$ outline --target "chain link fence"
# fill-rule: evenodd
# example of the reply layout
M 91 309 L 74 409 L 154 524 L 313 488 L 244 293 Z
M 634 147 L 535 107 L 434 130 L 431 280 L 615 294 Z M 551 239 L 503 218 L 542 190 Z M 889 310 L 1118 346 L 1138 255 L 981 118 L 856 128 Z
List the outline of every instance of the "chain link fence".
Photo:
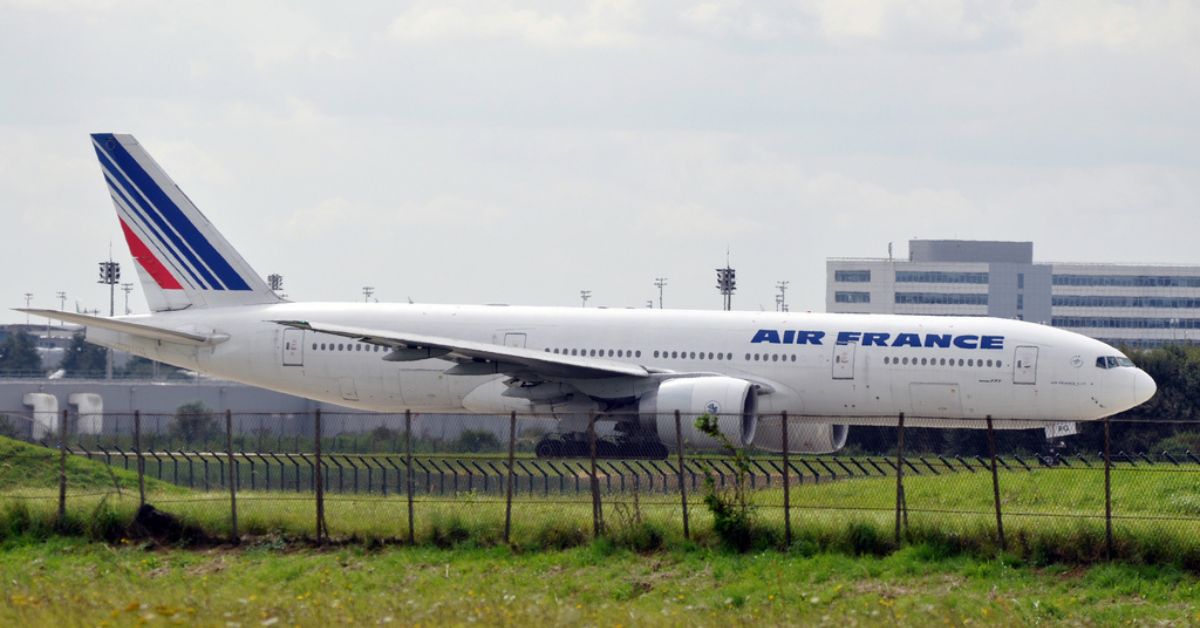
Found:
M 655 439 L 620 430 L 609 417 L 573 417 L 575 431 L 562 438 L 557 417 L 513 414 L 499 416 L 341 413 L 251 414 L 184 410 L 171 414 L 3 414 L 6 438 L 0 446 L 0 503 L 8 512 L 66 527 L 86 527 L 101 519 L 129 522 L 144 504 L 209 538 L 280 537 L 317 541 L 354 540 L 451 545 L 463 542 L 561 547 L 603 536 L 641 549 L 679 542 L 726 543 L 737 547 L 844 546 L 853 551 L 885 552 L 908 542 L 933 542 L 1047 559 L 1094 560 L 1112 557 L 1183 560 L 1200 566 L 1200 426 L 1190 422 L 1103 421 L 1078 425 L 1078 435 L 1048 437 L 1043 425 L 1003 423 L 1004 429 L 963 430 L 905 426 L 901 415 L 891 427 L 849 427 L 845 443 L 817 438 L 808 418 L 760 415 L 751 430 L 769 435 L 778 452 L 736 447 L 745 416 L 711 417 L 710 434 L 703 429 L 709 415 L 655 416 Z M 1151 449 L 1143 435 L 1157 434 Z

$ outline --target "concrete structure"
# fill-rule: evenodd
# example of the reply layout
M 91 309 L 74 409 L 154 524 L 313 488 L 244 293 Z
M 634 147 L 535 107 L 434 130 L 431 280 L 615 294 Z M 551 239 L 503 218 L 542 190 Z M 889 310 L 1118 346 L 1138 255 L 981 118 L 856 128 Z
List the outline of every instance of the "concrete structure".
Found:
M 1081 333 L 1113 344 L 1137 347 L 1200 342 L 1200 266 L 1141 265 L 1034 262 L 1032 242 L 937 240 L 911 240 L 908 259 L 871 258 L 867 259 L 830 258 L 827 262 L 827 308 L 828 312 L 986 316 L 1029 320 Z
M 53 441 L 56 437 L 62 410 L 70 410 L 74 435 L 127 435 L 132 433 L 134 410 L 141 411 L 144 435 L 170 433 L 177 408 L 185 403 L 198 402 L 219 413 L 228 408 L 233 414 L 234 433 L 277 437 L 312 437 L 313 411 L 320 408 L 324 414 L 322 432 L 328 436 L 366 432 L 382 427 L 398 432 L 404 429 L 404 414 L 367 413 L 227 381 L 201 379 L 190 381 L 166 380 L 93 380 L 29 378 L 0 379 L 0 420 L 8 422 L 20 437 L 35 441 Z M 506 436 L 509 416 L 418 414 L 413 419 L 414 436 L 431 440 L 454 440 L 465 430 L 488 431 L 500 437 Z M 553 428 L 554 421 L 537 418 L 522 418 L 521 431 L 534 428 L 545 431 Z

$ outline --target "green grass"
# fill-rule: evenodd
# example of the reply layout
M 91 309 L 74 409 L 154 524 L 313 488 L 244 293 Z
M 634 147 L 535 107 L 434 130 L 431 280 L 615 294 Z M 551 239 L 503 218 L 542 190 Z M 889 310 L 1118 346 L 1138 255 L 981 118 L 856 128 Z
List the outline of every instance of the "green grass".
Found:
M 57 487 L 59 479 L 59 451 L 7 438 L 0 437 L 0 491 L 9 492 L 22 490 Z M 116 467 L 111 467 L 103 462 L 90 460 L 68 454 L 66 464 L 67 483 L 70 490 L 87 492 L 116 490 L 117 485 L 123 490 L 138 491 L 137 473 Z M 147 491 L 176 492 L 180 490 L 171 484 L 147 477 L 146 482 Z
M 569 550 L 522 553 L 507 549 L 386 549 L 373 552 L 359 546 L 334 550 L 281 552 L 269 546 L 237 550 L 181 551 L 109 546 L 59 538 L 48 542 L 13 544 L 0 553 L 0 623 L 7 625 L 130 625 L 160 621 L 207 625 L 326 625 L 332 623 L 398 623 L 408 625 L 560 625 L 892 624 L 1005 625 L 1049 622 L 1075 624 L 1185 624 L 1200 621 L 1200 579 L 1177 569 L 1108 565 L 1083 569 L 1031 568 L 1011 561 L 950 557 L 928 546 L 910 547 L 885 557 L 771 552 L 738 556 L 700 549 L 639 555 L 599 544 Z
M 0 438 L 0 540 L 29 535 L 44 539 L 56 533 L 79 534 L 95 539 L 121 537 L 121 528 L 132 519 L 137 503 L 135 474 L 74 456 L 68 460 L 69 493 L 66 521 L 57 520 L 57 453 Z M 1000 472 L 1001 497 L 1009 553 L 1038 564 L 1090 564 L 1106 559 L 1103 471 L 1098 468 L 1057 468 Z M 1200 468 L 1142 465 L 1135 468 L 1124 466 L 1113 472 L 1114 558 L 1131 563 L 1172 564 L 1200 572 Z M 794 546 L 811 550 L 837 550 L 853 555 L 884 555 L 901 547 L 894 540 L 895 479 L 878 477 L 795 485 L 791 494 Z M 905 477 L 908 514 L 904 543 L 936 546 L 957 554 L 992 557 L 999 553 L 990 473 L 959 472 Z M 711 519 L 697 490 L 690 493 L 691 540 L 684 540 L 677 494 L 642 493 L 635 514 L 631 494 L 605 494 L 602 501 L 610 536 L 624 546 L 642 548 L 717 547 Z M 501 546 L 505 503 L 497 495 L 461 494 L 457 496 L 418 495 L 415 506 L 415 537 L 418 544 L 442 546 Z M 588 542 L 592 536 L 590 499 L 587 493 L 543 496 L 519 492 L 513 507 L 511 544 L 525 551 L 576 546 Z M 404 542 L 407 538 L 407 509 L 403 496 L 329 493 L 325 515 L 333 540 L 370 544 Z M 313 538 L 315 508 L 311 493 L 243 491 L 238 496 L 240 533 L 245 536 L 304 541 Z M 229 494 L 193 490 L 147 479 L 148 501 L 218 539 L 229 536 Z M 783 494 L 777 481 L 766 489 L 754 491 L 757 549 L 783 548 Z

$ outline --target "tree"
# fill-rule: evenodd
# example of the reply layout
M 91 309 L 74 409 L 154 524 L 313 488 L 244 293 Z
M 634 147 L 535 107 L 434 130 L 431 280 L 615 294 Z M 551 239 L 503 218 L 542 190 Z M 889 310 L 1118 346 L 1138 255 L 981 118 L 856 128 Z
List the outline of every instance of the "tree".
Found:
M 37 351 L 36 340 L 29 334 L 23 331 L 17 331 L 8 335 L 0 346 L 0 372 L 12 375 L 27 375 L 35 373 L 40 374 L 43 368 L 40 355 Z
M 500 442 L 496 435 L 490 432 L 482 430 L 464 430 L 459 437 L 455 449 L 457 451 L 475 453 L 494 451 L 500 451 Z
M 105 371 L 107 359 L 105 348 L 87 342 L 83 333 L 77 333 L 72 336 L 70 344 L 67 348 L 60 366 L 66 373 L 67 377 L 89 377 Z
M 217 422 L 212 410 L 201 401 L 194 401 L 182 405 L 177 408 L 171 428 L 172 436 L 180 438 L 186 443 L 200 442 L 219 436 L 220 432 Z
M 124 367 L 121 371 L 122 375 L 132 378 L 143 378 L 148 379 L 153 377 L 155 370 L 154 361 L 140 356 L 131 356 Z M 182 370 L 176 367 L 159 362 L 158 369 L 159 376 L 168 379 L 176 378 L 181 376 Z

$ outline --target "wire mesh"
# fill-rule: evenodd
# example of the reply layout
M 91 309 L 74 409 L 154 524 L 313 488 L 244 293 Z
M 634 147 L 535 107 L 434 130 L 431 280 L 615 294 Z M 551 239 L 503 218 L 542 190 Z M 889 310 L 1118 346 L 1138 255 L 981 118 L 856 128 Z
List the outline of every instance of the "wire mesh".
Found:
M 32 428 L 0 446 L 0 502 L 55 514 L 60 506 L 77 518 L 104 506 L 131 516 L 139 504 L 138 467 L 141 460 L 147 502 L 219 536 L 232 533 L 234 499 L 240 534 L 323 538 L 316 528 L 317 477 L 323 484 L 324 519 L 329 537 L 408 540 L 410 503 L 414 539 L 441 545 L 466 541 L 503 542 L 507 509 L 511 542 L 556 545 L 586 541 L 598 529 L 609 535 L 655 534 L 670 539 L 688 537 L 721 543 L 729 514 L 719 512 L 720 503 L 744 511 L 757 543 L 783 545 L 788 522 L 799 540 L 827 543 L 849 542 L 847 534 L 867 535 L 882 545 L 931 537 L 984 546 L 999 545 L 1001 523 L 1009 546 L 1030 553 L 1054 540 L 1111 551 L 1106 530 L 1113 529 L 1115 549 L 1171 539 L 1200 553 L 1200 457 L 1187 444 L 1200 439 L 1189 422 L 1111 422 L 1107 483 L 1103 423 L 1081 424 L 1077 436 L 1048 438 L 1040 424 L 995 431 L 995 474 L 986 430 L 905 427 L 904 452 L 898 451 L 899 427 L 852 427 L 844 444 L 804 417 L 790 417 L 786 465 L 779 437 L 773 451 L 738 447 L 743 416 L 720 416 L 716 426 L 725 439 L 705 435 L 694 415 L 680 415 L 677 438 L 673 416 L 641 418 L 657 446 L 645 447 L 648 433 L 633 433 L 600 416 L 593 441 L 584 422 L 534 415 L 412 415 L 410 425 L 403 414 L 323 413 L 319 449 L 313 413 L 261 414 L 231 413 L 232 432 L 227 434 L 223 413 L 182 410 L 172 414 L 65 415 L 66 438 L 60 438 L 63 417 L 45 418 L 37 439 Z M 781 434 L 782 416 L 757 417 L 762 439 Z M 548 455 L 541 443 L 581 438 L 578 449 Z M 1145 432 L 1159 435 L 1148 447 Z

